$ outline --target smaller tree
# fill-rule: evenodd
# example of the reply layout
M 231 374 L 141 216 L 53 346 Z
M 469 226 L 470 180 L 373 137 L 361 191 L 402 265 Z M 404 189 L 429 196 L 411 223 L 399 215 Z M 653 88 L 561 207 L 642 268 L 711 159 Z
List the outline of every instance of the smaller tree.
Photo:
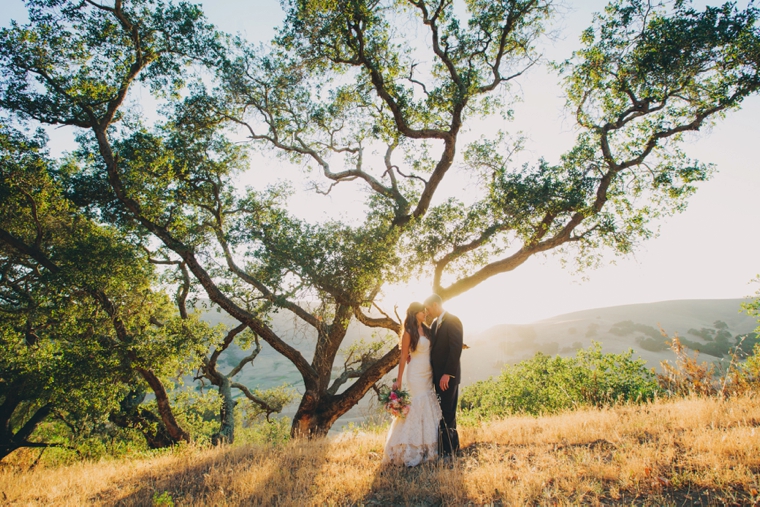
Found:
M 204 355 L 200 369 L 203 374 L 195 379 L 207 378 L 217 388 L 221 398 L 220 419 L 220 429 L 211 436 L 212 444 L 229 443 L 234 442 L 235 434 L 235 423 L 234 410 L 237 403 L 233 398 L 232 389 L 240 391 L 252 406 L 247 409 L 246 414 L 250 418 L 263 413 L 268 421 L 271 414 L 281 412 L 284 407 L 292 401 L 294 394 L 281 388 L 277 388 L 265 391 L 253 390 L 234 379 L 241 372 L 246 365 L 252 364 L 261 351 L 261 346 L 258 336 L 250 331 L 245 324 L 241 324 L 228 331 L 221 343 L 217 343 L 208 355 Z M 226 374 L 219 371 L 218 359 L 235 341 L 244 350 L 251 350 L 248 354 L 238 361 L 236 365 Z
M 207 326 L 194 317 L 180 318 L 168 297 L 152 288 L 156 280 L 154 269 L 143 253 L 113 228 L 101 226 L 86 217 L 64 196 L 60 180 L 68 168 L 54 164 L 44 152 L 45 137 L 38 133 L 33 136 L 0 124 L 0 341 L 0 372 L 0 458 L 20 447 L 49 445 L 29 440 L 36 427 L 52 413 L 86 414 L 104 419 L 111 412 L 123 412 L 118 400 L 129 400 L 128 393 L 141 392 L 148 386 L 156 396 L 159 415 L 151 417 L 141 414 L 148 443 L 163 445 L 189 439 L 189 434 L 176 423 L 162 378 L 187 372 L 208 334 Z

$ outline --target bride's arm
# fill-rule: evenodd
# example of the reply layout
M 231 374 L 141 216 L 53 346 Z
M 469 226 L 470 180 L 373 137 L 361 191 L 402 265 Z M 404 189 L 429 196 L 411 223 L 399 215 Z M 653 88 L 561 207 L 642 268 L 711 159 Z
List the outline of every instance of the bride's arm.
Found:
M 401 389 L 402 383 L 403 373 L 407 362 L 406 359 L 409 354 L 410 340 L 410 336 L 408 332 L 404 331 L 401 342 L 401 353 L 399 361 L 399 369 L 398 376 L 396 381 L 393 385 L 393 389 Z

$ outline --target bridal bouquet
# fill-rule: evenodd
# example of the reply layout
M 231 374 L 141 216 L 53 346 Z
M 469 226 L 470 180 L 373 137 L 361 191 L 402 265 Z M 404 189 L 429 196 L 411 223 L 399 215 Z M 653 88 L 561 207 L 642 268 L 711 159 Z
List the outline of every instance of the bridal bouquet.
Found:
M 379 400 L 384 404 L 385 410 L 395 417 L 405 418 L 409 411 L 411 403 L 409 395 L 407 391 L 398 389 L 393 390 L 386 387 L 381 389 L 379 396 Z

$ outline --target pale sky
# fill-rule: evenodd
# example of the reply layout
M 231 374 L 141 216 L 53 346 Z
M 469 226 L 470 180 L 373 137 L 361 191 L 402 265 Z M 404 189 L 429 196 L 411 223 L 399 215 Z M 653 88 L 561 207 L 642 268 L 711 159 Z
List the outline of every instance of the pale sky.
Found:
M 749 282 L 760 272 L 760 240 L 757 234 L 757 204 L 760 199 L 760 163 L 757 158 L 760 145 L 760 96 L 746 101 L 741 111 L 731 113 L 710 131 L 694 135 L 685 149 L 688 156 L 717 166 L 717 175 L 701 186 L 684 213 L 667 219 L 662 225 L 660 237 L 645 242 L 631 257 L 607 259 L 616 263 L 585 273 L 585 279 L 561 267 L 558 259 L 552 256 L 533 258 L 513 272 L 499 275 L 446 304 L 447 309 L 461 317 L 468 331 L 479 331 L 500 323 L 526 323 L 564 313 L 591 308 L 677 299 L 739 298 L 753 294 L 760 286 Z M 557 77 L 541 69 L 534 69 L 520 81 L 521 103 L 515 107 L 516 121 L 500 126 L 512 132 L 521 131 L 529 137 L 528 152 L 536 160 L 541 156 L 552 162 L 572 145 L 574 136 L 572 119 L 563 109 L 564 101 Z M 283 17 L 278 0 L 212 0 L 203 4 L 208 19 L 225 31 L 244 34 L 251 41 L 268 41 Z M 566 59 L 577 46 L 581 30 L 590 25 L 592 12 L 603 10 L 606 1 L 575 1 L 561 17 L 561 40 L 542 45 L 545 57 L 555 60 Z M 347 183 L 330 198 L 300 191 L 292 212 L 305 216 L 326 215 L 347 210 L 345 202 L 357 202 L 361 197 L 357 184 Z M 386 293 L 386 305 L 404 308 L 411 300 L 423 300 L 429 293 L 429 280 L 406 287 L 391 288 Z M 297 174 L 297 170 L 273 166 L 274 162 L 255 159 L 251 172 L 244 177 L 245 183 L 258 186 L 272 179 L 272 175 Z M 10 19 L 25 21 L 25 11 L 21 0 L 1 0 L 0 26 L 8 26 Z M 54 151 L 71 149 L 69 135 L 53 136 Z M 459 184 L 453 176 L 450 183 L 440 188 L 444 193 Z

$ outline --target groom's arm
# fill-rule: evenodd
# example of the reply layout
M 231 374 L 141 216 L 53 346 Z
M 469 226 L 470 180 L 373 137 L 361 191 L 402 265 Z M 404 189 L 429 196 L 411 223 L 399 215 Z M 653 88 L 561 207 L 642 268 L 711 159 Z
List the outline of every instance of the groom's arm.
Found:
M 457 373 L 463 346 L 463 326 L 461 322 L 458 318 L 452 318 L 449 323 L 448 342 L 449 348 L 448 346 L 449 352 L 445 368 L 444 373 L 452 377 L 458 374 Z

